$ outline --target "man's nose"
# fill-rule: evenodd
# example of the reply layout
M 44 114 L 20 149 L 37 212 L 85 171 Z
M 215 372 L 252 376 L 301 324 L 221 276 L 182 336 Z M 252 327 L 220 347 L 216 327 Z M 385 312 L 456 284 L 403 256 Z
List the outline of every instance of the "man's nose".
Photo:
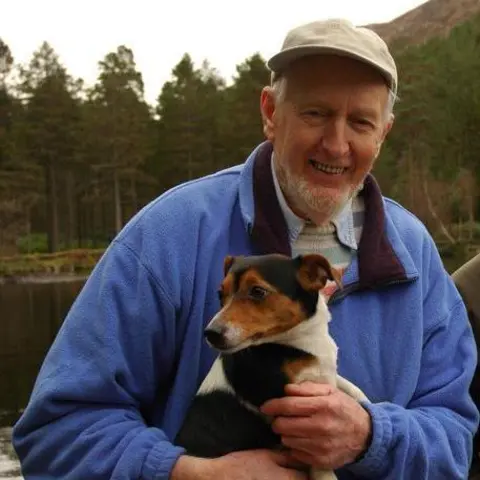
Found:
M 324 126 L 321 144 L 324 150 L 325 150 L 329 157 L 336 158 L 341 158 L 349 154 L 350 146 L 346 130 L 346 122 L 342 120 L 332 119 Z

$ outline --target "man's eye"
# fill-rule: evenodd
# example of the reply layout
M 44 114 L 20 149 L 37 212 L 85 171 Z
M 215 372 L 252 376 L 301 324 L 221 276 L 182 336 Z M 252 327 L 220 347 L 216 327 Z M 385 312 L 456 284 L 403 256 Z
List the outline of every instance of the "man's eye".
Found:
M 374 128 L 373 124 L 368 120 L 360 118 L 356 119 L 354 119 L 354 123 L 360 126 L 360 127 L 373 128 Z
M 316 109 L 312 109 L 304 111 L 304 115 L 309 117 L 320 118 L 324 117 L 326 116 L 326 112 Z
M 255 300 L 261 300 L 265 298 L 268 294 L 269 292 L 265 288 L 258 286 L 253 286 L 249 291 L 249 297 Z

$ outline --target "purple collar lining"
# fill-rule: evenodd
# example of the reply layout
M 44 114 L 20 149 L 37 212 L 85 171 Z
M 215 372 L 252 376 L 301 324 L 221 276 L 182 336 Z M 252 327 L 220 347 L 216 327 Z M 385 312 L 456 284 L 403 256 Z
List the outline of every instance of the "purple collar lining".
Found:
M 363 192 L 366 207 L 363 232 L 358 251 L 359 275 L 360 288 L 368 288 L 394 281 L 401 281 L 406 279 L 406 272 L 397 257 L 387 236 L 385 228 L 385 212 L 380 188 L 372 175 L 367 175 Z M 288 235 L 288 228 L 276 195 L 270 164 L 272 149 L 271 143 L 265 142 L 258 150 L 253 169 L 253 191 L 255 207 L 255 219 L 251 234 L 256 254 L 279 253 L 291 256 L 291 250 Z

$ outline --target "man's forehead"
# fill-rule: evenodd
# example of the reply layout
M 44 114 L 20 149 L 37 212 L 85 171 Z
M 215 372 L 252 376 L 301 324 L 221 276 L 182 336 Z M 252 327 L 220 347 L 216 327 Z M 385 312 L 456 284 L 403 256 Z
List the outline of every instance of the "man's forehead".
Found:
M 288 101 L 299 107 L 313 104 L 327 108 L 337 108 L 348 104 L 349 109 L 370 116 L 375 116 L 383 111 L 388 101 L 388 88 L 382 80 L 374 75 L 370 77 L 361 75 L 350 75 L 351 72 L 333 72 L 327 68 L 319 70 L 313 70 L 286 76 L 286 89 L 284 98 Z
M 374 90 L 369 88 L 347 89 L 342 90 L 339 86 L 335 86 L 336 92 L 333 94 L 331 89 L 324 85 L 319 84 L 311 88 L 301 88 L 291 89 L 286 97 L 287 101 L 293 104 L 294 108 L 299 109 L 310 107 L 314 107 L 329 110 L 340 110 L 348 109 L 351 114 L 355 113 L 370 117 L 376 117 L 382 114 L 384 108 L 388 100 L 388 90 L 383 91 L 379 89 Z

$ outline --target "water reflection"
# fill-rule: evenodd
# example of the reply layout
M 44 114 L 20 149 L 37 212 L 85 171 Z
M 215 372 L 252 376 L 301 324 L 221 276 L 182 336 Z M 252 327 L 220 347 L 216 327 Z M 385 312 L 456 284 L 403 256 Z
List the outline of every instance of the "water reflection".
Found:
M 32 386 L 42 361 L 62 322 L 65 315 L 83 283 L 82 281 L 44 284 L 13 284 L 0 286 L 0 406 L 0 410 L 4 416 L 3 424 L 8 423 L 16 418 L 17 412 L 25 406 L 31 391 Z
M 18 466 L 12 460 L 12 452 L 9 443 L 10 428 L 17 419 L 28 401 L 35 380 L 44 357 L 58 331 L 67 312 L 83 284 L 83 280 L 58 283 L 28 284 L 10 284 L 0 285 L 0 428 L 0 455 L 0 480 L 4 478 L 19 478 Z
M 18 462 L 10 442 L 11 436 L 11 428 L 0 428 L 0 480 L 21 480 L 22 478 Z

